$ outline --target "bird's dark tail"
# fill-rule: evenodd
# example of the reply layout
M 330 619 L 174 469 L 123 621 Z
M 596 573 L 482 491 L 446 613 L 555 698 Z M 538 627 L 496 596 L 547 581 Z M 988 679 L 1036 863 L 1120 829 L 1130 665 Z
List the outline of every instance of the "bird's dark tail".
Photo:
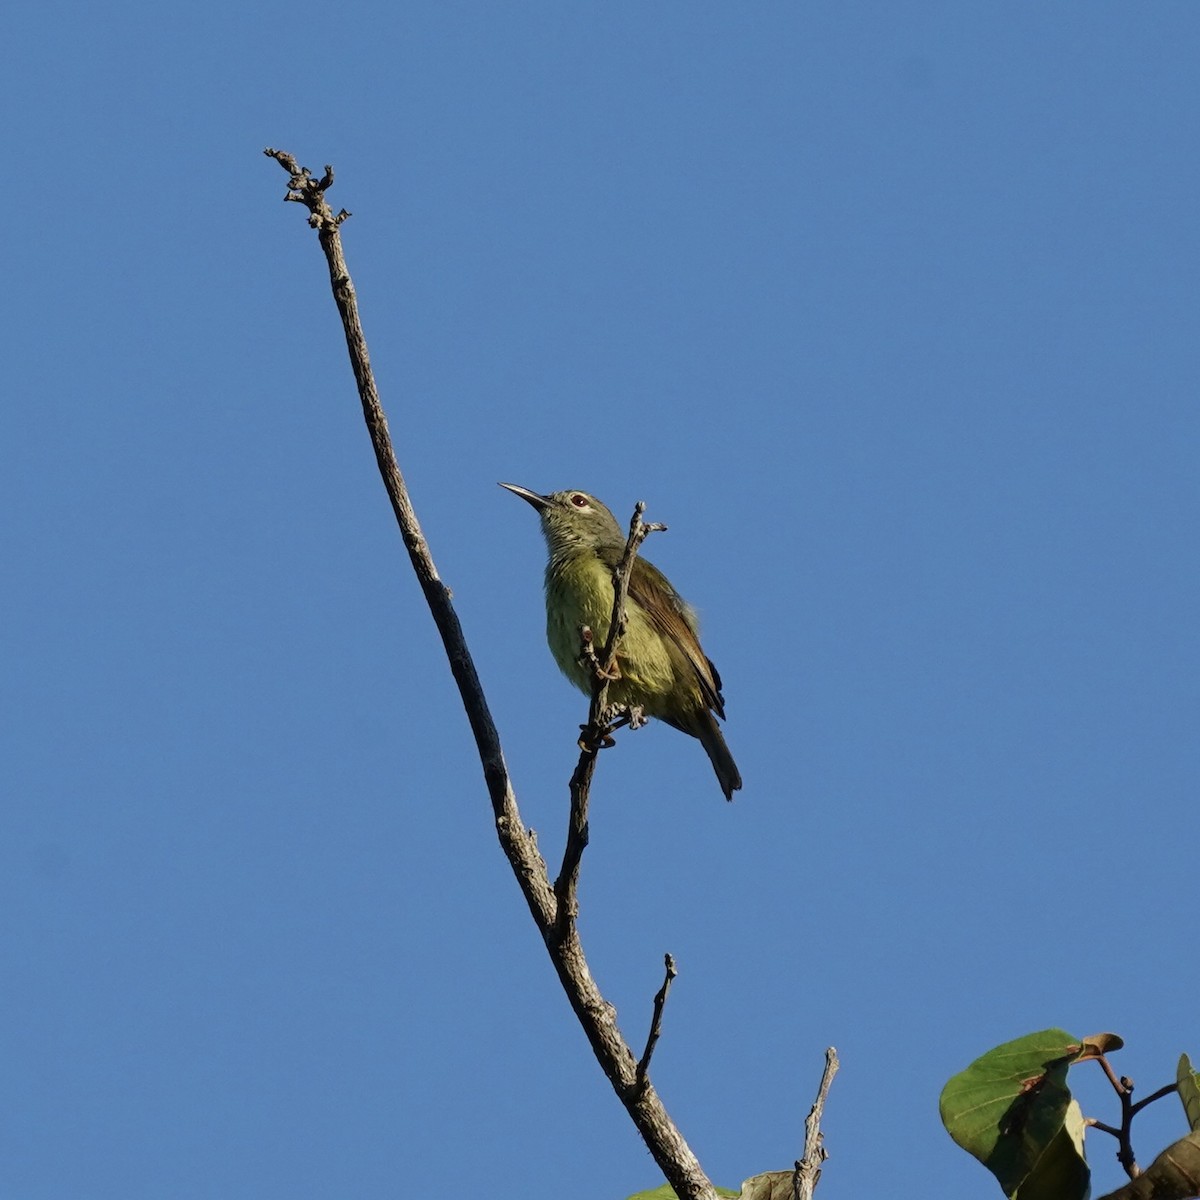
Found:
M 732 793 L 742 788 L 742 780 L 736 764 L 713 715 L 706 711 L 701 719 L 696 720 L 696 728 L 692 730 L 701 742 L 710 759 L 719 782 L 727 801 L 732 801 Z

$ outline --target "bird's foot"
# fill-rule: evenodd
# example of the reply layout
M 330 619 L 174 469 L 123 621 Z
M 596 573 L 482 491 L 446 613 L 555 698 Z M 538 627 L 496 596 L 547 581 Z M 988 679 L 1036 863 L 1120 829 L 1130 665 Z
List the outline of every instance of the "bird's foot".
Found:
M 616 703 L 608 706 L 600 712 L 598 723 L 600 726 L 610 732 L 628 723 L 628 705 Z
M 601 712 L 595 726 L 590 724 L 581 726 L 581 734 L 578 744 L 582 750 L 596 750 L 610 748 L 616 744 L 612 734 L 618 729 L 628 726 L 632 730 L 636 730 L 648 722 L 642 706 L 617 703 L 608 706 Z
M 616 656 L 606 670 L 597 656 L 593 656 L 591 665 L 596 678 L 609 682 L 614 682 L 623 678 Z
M 580 653 L 577 659 L 578 664 L 591 672 L 598 679 L 612 682 L 621 679 L 621 672 L 615 656 L 613 661 L 606 670 L 596 652 L 592 630 L 584 624 L 580 629 Z
M 616 741 L 611 735 L 611 726 L 601 723 L 598 727 L 590 724 L 580 725 L 581 733 L 577 743 L 581 750 L 586 751 L 597 752 L 602 749 L 611 748 L 616 745 Z

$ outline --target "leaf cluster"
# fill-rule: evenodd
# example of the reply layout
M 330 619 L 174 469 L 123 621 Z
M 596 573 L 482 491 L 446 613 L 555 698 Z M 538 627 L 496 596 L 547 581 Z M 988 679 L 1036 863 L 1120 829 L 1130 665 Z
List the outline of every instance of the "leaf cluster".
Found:
M 1114 1073 L 1106 1055 L 1123 1047 L 1123 1039 L 1112 1033 L 1079 1039 L 1059 1029 L 1047 1029 L 995 1047 L 947 1082 L 940 1099 L 941 1119 L 953 1139 L 988 1168 L 1010 1200 L 1088 1200 L 1092 1177 L 1085 1153 L 1085 1136 L 1092 1128 L 1118 1139 L 1118 1157 L 1130 1181 L 1101 1200 L 1189 1200 L 1200 1195 L 1200 1079 L 1186 1054 L 1180 1057 L 1175 1081 L 1134 1103 L 1132 1080 Z M 1149 1104 L 1173 1092 L 1180 1096 L 1190 1131 L 1162 1152 L 1144 1172 L 1139 1167 L 1131 1147 L 1132 1118 Z M 1070 1068 L 1087 1061 L 1098 1062 L 1112 1085 L 1122 1108 L 1118 1126 L 1085 1117 L 1067 1082 Z

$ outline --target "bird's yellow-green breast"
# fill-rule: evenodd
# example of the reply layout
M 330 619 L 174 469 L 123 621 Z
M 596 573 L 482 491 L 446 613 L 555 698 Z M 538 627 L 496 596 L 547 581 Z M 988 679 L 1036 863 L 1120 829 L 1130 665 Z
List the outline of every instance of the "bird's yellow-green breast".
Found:
M 547 609 L 547 639 L 555 662 L 573 684 L 588 694 L 592 688 L 591 670 L 580 662 L 581 647 L 580 626 L 590 627 L 597 650 L 604 645 L 609 633 L 614 596 L 613 568 L 596 555 L 585 551 L 547 565 L 545 582 Z M 626 604 L 627 623 L 618 658 L 621 678 L 609 685 L 609 695 L 611 702 L 641 704 L 649 716 L 659 715 L 657 700 L 676 684 L 676 671 L 663 636 L 654 630 L 642 607 L 630 599 Z

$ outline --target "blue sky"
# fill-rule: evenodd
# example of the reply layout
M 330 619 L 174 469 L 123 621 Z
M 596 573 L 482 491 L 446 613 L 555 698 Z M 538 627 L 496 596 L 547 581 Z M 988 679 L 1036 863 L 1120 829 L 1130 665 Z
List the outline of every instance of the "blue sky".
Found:
M 527 819 L 551 859 L 560 848 L 582 701 L 557 673 L 542 638 L 541 541 L 532 512 L 495 483 L 592 490 L 625 518 L 637 498 L 670 527 L 646 551 L 702 612 L 706 648 L 721 670 L 744 792 L 725 805 L 699 746 L 661 725 L 621 738 L 601 762 L 581 892 L 584 946 L 631 1042 L 643 1040 L 665 951 L 679 962 L 653 1077 L 715 1182 L 791 1165 L 828 1043 L 844 1063 L 827 1106 L 824 1197 L 993 1195 L 994 1184 L 940 1129 L 936 1100 L 944 1080 L 994 1044 L 1049 1025 L 1127 1037 L 1117 1065 L 1149 1092 L 1200 1046 L 1187 934 L 1197 779 L 1197 348 L 1200 10 L 1193 4 L 370 4 L 27 5 L 10 13 L 0 59 L 10 199 L 3 315 L 8 402 L 1 407 L 5 814 L 0 856 L 4 1093 L 0 1193 L 21 1199 L 412 1196 L 486 1183 L 490 1196 L 623 1197 L 660 1179 L 575 1027 L 497 843 L 468 730 L 377 478 L 316 244 L 265 145 L 336 167 L 345 242 L 402 468 L 477 659 Z M 1184 1126 L 1171 1100 L 1147 1112 L 1135 1144 L 1145 1162 Z M 1110 1144 L 1094 1135 L 1099 1191 L 1118 1183 Z M 1087 1077 L 1089 1115 L 1116 1110 Z

